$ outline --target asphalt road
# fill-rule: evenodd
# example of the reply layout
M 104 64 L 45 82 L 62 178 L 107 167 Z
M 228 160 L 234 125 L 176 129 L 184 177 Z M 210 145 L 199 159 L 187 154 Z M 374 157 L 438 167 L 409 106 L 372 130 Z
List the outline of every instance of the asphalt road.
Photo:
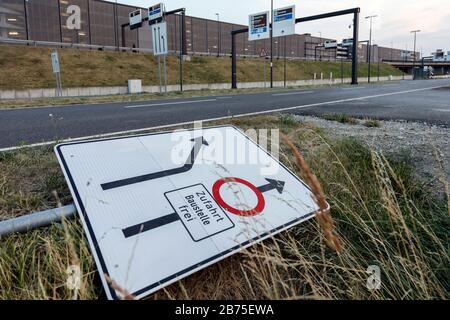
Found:
M 450 86 L 450 78 L 440 80 L 405 81 L 354 86 L 345 86 L 297 89 L 287 91 L 190 98 L 79 105 L 0 110 L 0 148 L 13 147 L 23 142 L 30 143 L 37 143 L 59 139 L 82 137 L 186 122 L 246 114 L 282 111 L 307 115 L 318 115 L 326 113 L 344 113 L 352 116 L 425 122 L 450 127 Z

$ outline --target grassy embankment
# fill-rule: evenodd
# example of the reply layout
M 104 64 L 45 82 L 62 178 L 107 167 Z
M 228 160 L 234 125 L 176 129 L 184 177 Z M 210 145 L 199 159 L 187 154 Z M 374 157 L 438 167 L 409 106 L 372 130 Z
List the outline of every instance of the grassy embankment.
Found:
M 448 254 L 450 219 L 446 199 L 438 199 L 427 187 L 413 177 L 413 162 L 405 155 L 386 155 L 372 151 L 356 140 L 329 138 L 324 130 L 305 123 L 299 123 L 288 115 L 233 119 L 232 123 L 245 130 L 249 128 L 278 128 L 289 136 L 303 154 L 321 183 L 331 207 L 331 213 L 336 223 L 336 231 L 343 243 L 343 250 L 338 254 L 325 245 L 323 233 L 315 219 L 310 220 L 174 284 L 152 295 L 151 299 L 202 298 L 223 299 L 285 299 L 450 299 L 450 259 Z M 77 297 L 83 299 L 94 299 L 104 297 L 82 228 L 77 220 L 26 233 L 13 235 L 0 239 L 0 299 L 70 299 L 74 294 L 65 287 L 67 266 L 78 263 L 83 273 L 82 289 Z M 25 149 L 0 154 L 0 218 L 9 218 L 37 210 L 55 207 L 60 200 L 63 204 L 71 203 L 71 197 L 51 147 Z M 365 272 L 370 264 L 380 266 L 382 284 L 379 290 L 367 290 L 366 283 L 369 275 Z M 282 143 L 279 159 L 302 176 L 296 165 L 292 152 Z
M 61 65 L 61 74 L 63 87 L 114 86 L 125 86 L 128 79 L 143 79 L 143 85 L 155 85 L 159 84 L 156 58 L 151 54 L 141 54 L 121 52 L 109 52 L 69 49 L 58 49 Z M 50 54 L 52 49 L 21 46 L 0 45 L 0 90 L 11 89 L 54 88 L 55 82 L 50 60 Z M 192 57 L 191 61 L 184 62 L 184 80 L 185 84 L 210 83 L 225 83 L 230 82 L 231 59 L 227 57 Z M 341 62 L 287 61 L 287 80 L 312 79 L 315 72 L 319 78 L 322 71 L 324 78 L 328 79 L 331 71 L 335 79 L 341 77 Z M 245 82 L 264 81 L 264 64 L 268 62 L 262 59 L 238 58 L 238 81 Z M 172 55 L 167 58 L 167 66 L 168 84 L 179 84 L 179 60 Z M 274 59 L 274 81 L 283 81 L 283 60 Z M 380 64 L 380 76 L 397 75 L 402 74 L 399 70 L 388 65 Z M 343 77 L 351 77 L 351 63 L 344 63 Z M 367 64 L 359 64 L 359 76 L 367 76 Z M 378 71 L 376 66 L 371 71 L 373 77 L 377 77 Z

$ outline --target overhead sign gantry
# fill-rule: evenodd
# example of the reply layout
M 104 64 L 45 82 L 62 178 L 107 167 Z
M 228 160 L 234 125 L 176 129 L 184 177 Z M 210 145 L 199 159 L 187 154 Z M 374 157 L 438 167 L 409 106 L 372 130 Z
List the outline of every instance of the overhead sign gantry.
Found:
M 310 21 L 322 19 L 344 15 L 353 14 L 353 43 L 356 45 L 352 45 L 352 79 L 351 84 L 355 85 L 358 84 L 357 75 L 358 68 L 357 63 L 357 48 L 359 29 L 359 19 L 360 7 L 355 8 L 332 12 L 295 19 L 295 24 Z M 237 89 L 237 73 L 236 69 L 237 65 L 236 54 L 236 35 L 239 34 L 248 32 L 250 28 L 244 28 L 231 31 L 232 40 L 231 45 L 232 49 L 231 84 L 231 89 Z

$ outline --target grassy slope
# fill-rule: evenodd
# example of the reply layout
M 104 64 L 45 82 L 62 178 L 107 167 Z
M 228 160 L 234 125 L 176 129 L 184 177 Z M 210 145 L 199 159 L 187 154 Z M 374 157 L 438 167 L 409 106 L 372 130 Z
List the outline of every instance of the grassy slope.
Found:
M 369 150 L 356 140 L 328 138 L 323 130 L 304 123 L 298 123 L 291 116 L 278 116 L 263 116 L 235 119 L 230 122 L 245 130 L 251 128 L 279 128 L 297 145 L 320 180 L 332 209 L 332 215 L 336 222 L 336 231 L 343 241 L 344 249 L 339 255 L 325 246 L 323 234 L 315 220 L 308 221 L 182 280 L 151 296 L 155 299 L 180 298 L 211 299 L 314 298 L 378 299 L 450 299 L 448 242 L 449 216 L 445 201 L 434 198 L 427 188 L 413 178 L 413 165 L 406 156 L 398 155 L 387 160 L 380 154 Z M 82 289 L 78 298 L 93 299 L 104 296 L 96 274 L 95 267 L 80 225 L 76 219 L 64 225 L 58 224 L 22 235 L 12 235 L 0 240 L 0 299 L 72 298 L 74 294 L 65 287 L 67 265 L 79 264 L 83 274 Z M 64 204 L 71 202 L 71 197 L 51 147 L 43 147 L 0 154 L 0 219 L 20 215 L 32 211 L 56 206 L 59 200 Z M 369 265 L 378 265 L 381 269 L 382 289 L 371 291 L 366 288 L 367 275 L 366 270 Z M 279 159 L 299 174 L 303 174 L 295 166 L 291 152 L 282 143 Z M 58 199 L 52 194 L 57 191 Z
M 63 87 L 106 86 L 126 85 L 128 79 L 142 79 L 144 85 L 155 85 L 159 83 L 156 59 L 150 54 L 142 54 L 92 51 L 69 49 L 59 49 Z M 51 49 L 20 46 L 0 45 L 0 89 L 21 89 L 54 87 L 55 83 L 51 68 L 50 55 Z M 218 58 L 214 57 L 193 57 L 191 61 L 186 61 L 184 65 L 184 83 L 221 83 L 230 81 L 231 58 L 227 57 Z M 312 79 L 314 74 L 323 72 L 325 78 L 329 78 L 329 73 L 333 72 L 334 77 L 341 77 L 341 64 L 334 62 L 318 62 L 288 61 L 287 70 L 287 80 Z M 264 81 L 264 59 L 238 59 L 238 81 Z M 169 56 L 167 60 L 168 84 L 176 84 L 179 80 L 179 60 L 174 56 Z M 274 80 L 283 80 L 283 60 L 274 60 Z M 380 69 L 380 75 L 401 75 L 400 71 L 390 66 L 381 64 Z M 351 71 L 350 63 L 344 63 L 344 77 L 350 77 Z M 359 76 L 367 76 L 367 68 L 366 64 L 360 64 Z M 372 72 L 373 77 L 377 75 L 377 68 L 373 67 Z

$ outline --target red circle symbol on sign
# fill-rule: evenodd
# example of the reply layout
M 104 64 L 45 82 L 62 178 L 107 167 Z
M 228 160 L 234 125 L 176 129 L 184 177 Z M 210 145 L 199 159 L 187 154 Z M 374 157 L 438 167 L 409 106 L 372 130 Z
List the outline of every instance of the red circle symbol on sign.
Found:
M 265 201 L 263 195 L 259 189 L 255 186 L 249 182 L 243 179 L 239 178 L 231 177 L 226 177 L 228 178 L 223 178 L 216 181 L 213 186 L 212 189 L 213 196 L 219 205 L 231 213 L 242 216 L 253 216 L 258 214 L 262 212 L 265 206 Z M 242 184 L 250 188 L 254 192 L 257 197 L 257 205 L 253 209 L 249 210 L 240 210 L 235 208 L 231 206 L 225 202 L 220 194 L 220 189 L 224 184 L 229 182 L 233 182 Z

